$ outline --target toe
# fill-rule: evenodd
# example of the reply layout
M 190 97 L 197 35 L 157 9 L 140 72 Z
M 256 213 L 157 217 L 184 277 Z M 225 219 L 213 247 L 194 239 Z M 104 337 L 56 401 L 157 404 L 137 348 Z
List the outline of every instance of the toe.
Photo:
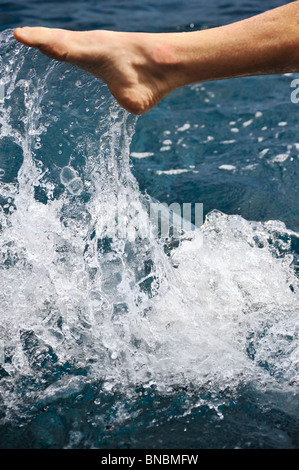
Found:
M 66 60 L 70 46 L 68 39 L 69 32 L 61 29 L 48 28 L 44 27 L 24 27 L 22 28 L 17 28 L 14 32 L 14 37 L 20 42 L 28 46 L 32 47 L 36 47 L 40 49 L 40 51 L 52 58 L 59 60 Z
M 45 43 L 49 38 L 49 33 L 50 35 L 48 28 L 38 27 L 25 27 L 21 28 L 17 28 L 14 32 L 14 37 L 19 41 L 29 46 L 36 47 L 38 47 Z

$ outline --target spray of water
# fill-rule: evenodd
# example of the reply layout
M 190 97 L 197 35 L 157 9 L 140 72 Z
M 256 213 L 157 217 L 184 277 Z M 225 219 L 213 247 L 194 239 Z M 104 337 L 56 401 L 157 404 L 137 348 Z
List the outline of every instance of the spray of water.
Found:
M 55 62 L 15 42 L 10 31 L 4 31 L 0 37 L 1 86 L 5 89 L 0 105 L 0 335 L 3 355 L 0 370 L 0 388 L 2 404 L 8 410 L 37 393 L 45 402 L 73 390 L 79 390 L 87 380 L 100 380 L 104 391 L 153 385 L 166 394 L 178 387 L 236 388 L 240 383 L 254 382 L 261 386 L 290 387 L 293 391 L 298 384 L 298 282 L 294 250 L 299 235 L 289 230 L 280 221 L 249 222 L 239 216 L 230 216 L 214 211 L 208 215 L 203 226 L 180 240 L 179 246 L 166 254 L 164 243 L 149 236 L 150 221 L 147 207 L 149 199 L 141 194 L 130 169 L 130 143 L 137 119 L 119 108 L 103 83 L 65 64 Z M 114 229 L 116 221 L 121 230 L 117 234 Z

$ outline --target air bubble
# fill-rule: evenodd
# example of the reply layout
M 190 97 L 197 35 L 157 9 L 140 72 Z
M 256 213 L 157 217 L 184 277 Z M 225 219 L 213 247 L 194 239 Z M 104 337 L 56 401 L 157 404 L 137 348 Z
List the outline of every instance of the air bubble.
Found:
M 72 167 L 68 166 L 66 166 L 62 168 L 60 175 L 60 180 L 63 185 L 69 185 L 71 181 L 75 179 L 77 176 L 76 172 L 75 171 Z
M 83 185 L 82 180 L 78 177 L 77 177 L 71 181 L 68 185 L 68 189 L 71 193 L 75 195 L 79 195 L 82 191 L 83 189 Z

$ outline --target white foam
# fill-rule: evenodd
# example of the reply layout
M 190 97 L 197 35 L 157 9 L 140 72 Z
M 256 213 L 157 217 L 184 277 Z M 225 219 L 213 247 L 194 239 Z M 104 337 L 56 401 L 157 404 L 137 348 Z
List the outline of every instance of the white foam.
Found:
M 182 126 L 177 128 L 177 131 L 182 132 L 186 131 L 187 130 L 191 128 L 189 127 L 191 127 L 189 123 L 186 123 Z
M 234 143 L 237 141 L 234 139 L 230 140 L 227 140 L 219 142 L 222 144 L 226 144 L 225 145 Z
M 158 170 L 155 172 L 157 175 L 161 175 L 165 174 L 166 175 L 176 175 L 188 172 L 189 171 L 191 171 L 187 169 L 172 169 L 168 170 Z
M 277 155 L 270 160 L 273 162 L 281 162 L 279 163 L 286 161 L 289 157 L 289 153 L 283 153 L 285 154 L 281 154 Z
M 155 155 L 153 154 L 155 153 L 149 152 L 131 152 L 131 157 L 138 159 L 148 158 Z
M 262 158 L 271 150 L 268 148 L 266 148 L 262 150 L 259 155 L 260 155 L 260 158 Z
M 247 127 L 251 125 L 253 121 L 253 119 L 251 119 L 242 123 L 243 127 Z
M 231 171 L 236 170 L 236 166 L 227 164 L 224 164 L 220 166 L 217 168 L 221 170 Z

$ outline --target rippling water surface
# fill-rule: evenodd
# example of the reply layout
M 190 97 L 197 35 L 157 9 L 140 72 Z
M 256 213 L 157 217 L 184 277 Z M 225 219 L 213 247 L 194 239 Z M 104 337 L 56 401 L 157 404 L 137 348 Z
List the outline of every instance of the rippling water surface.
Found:
M 2 95 L 0 114 L 0 338 L 1 342 L 0 393 L 0 448 L 297 448 L 298 444 L 298 157 L 296 107 L 290 100 L 290 76 L 253 78 L 194 85 L 173 93 L 147 115 L 137 119 L 117 106 L 106 85 L 81 71 L 54 61 L 13 41 L 11 27 L 29 23 L 83 29 L 95 27 L 95 14 L 101 16 L 100 26 L 115 29 L 181 30 L 211 26 L 259 12 L 259 2 L 210 2 L 210 6 L 188 1 L 188 5 L 150 2 L 137 6 L 132 2 L 109 2 L 109 9 L 99 2 L 73 3 L 55 3 L 43 14 L 35 3 L 6 5 L 0 42 Z M 148 209 L 151 199 L 169 203 L 203 203 L 205 219 L 201 228 L 181 235 L 175 243 L 150 236 L 152 227 Z M 110 232 L 116 221 L 122 230 L 121 236 Z M 135 12 L 125 24 L 122 16 L 127 9 Z M 265 2 L 265 8 L 284 2 Z

